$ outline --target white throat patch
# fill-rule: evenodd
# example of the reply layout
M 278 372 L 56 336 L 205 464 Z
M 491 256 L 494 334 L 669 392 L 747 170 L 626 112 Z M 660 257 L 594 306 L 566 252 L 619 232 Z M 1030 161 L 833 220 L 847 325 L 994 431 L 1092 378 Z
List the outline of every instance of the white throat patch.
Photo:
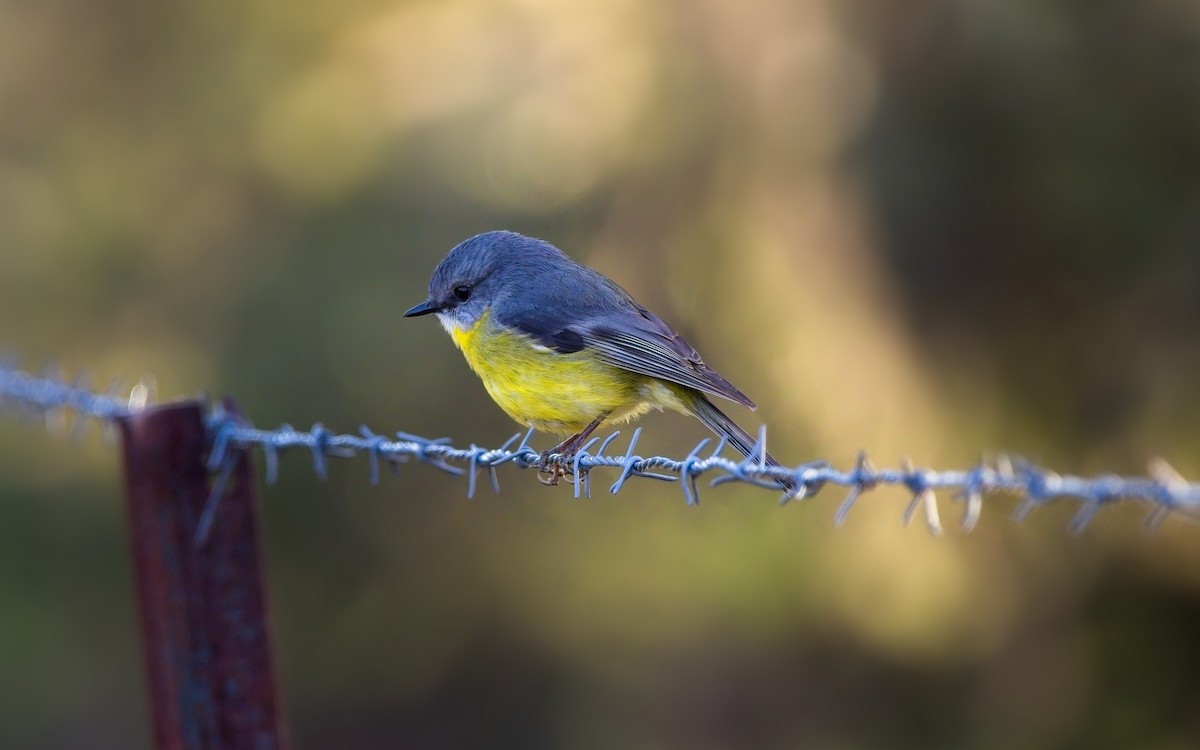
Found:
M 453 334 L 455 330 L 460 328 L 455 320 L 449 315 L 442 313 L 436 313 L 436 316 L 446 332 L 449 334 Z

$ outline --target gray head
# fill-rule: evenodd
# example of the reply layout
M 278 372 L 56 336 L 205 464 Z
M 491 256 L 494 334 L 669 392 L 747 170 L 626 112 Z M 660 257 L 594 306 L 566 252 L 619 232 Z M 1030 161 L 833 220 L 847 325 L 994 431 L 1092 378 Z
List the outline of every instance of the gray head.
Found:
M 519 298 L 525 291 L 554 278 L 553 273 L 580 267 L 553 245 L 509 231 L 492 231 L 475 236 L 454 247 L 438 265 L 429 284 L 429 298 L 405 312 L 403 316 L 408 317 L 436 313 L 445 327 L 471 328 L 490 305 Z

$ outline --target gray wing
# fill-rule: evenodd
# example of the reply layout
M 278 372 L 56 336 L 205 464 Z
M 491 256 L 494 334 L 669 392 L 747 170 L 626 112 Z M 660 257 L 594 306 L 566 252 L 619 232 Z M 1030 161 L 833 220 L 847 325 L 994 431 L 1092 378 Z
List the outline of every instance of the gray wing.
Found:
M 746 395 L 705 364 L 696 350 L 676 331 L 655 315 L 644 308 L 637 306 L 640 315 L 625 312 L 605 315 L 587 322 L 581 333 L 585 343 L 597 349 L 606 360 L 615 365 L 639 373 L 660 378 L 732 400 L 752 409 L 756 406 Z
M 694 348 L 677 332 L 655 315 L 627 297 L 629 305 L 615 311 L 603 312 L 568 322 L 542 310 L 526 310 L 503 321 L 533 337 L 542 344 L 562 353 L 572 353 L 587 347 L 595 349 L 603 359 L 613 365 L 630 371 L 676 383 L 731 400 L 754 410 L 755 404 L 743 393 L 705 364 Z

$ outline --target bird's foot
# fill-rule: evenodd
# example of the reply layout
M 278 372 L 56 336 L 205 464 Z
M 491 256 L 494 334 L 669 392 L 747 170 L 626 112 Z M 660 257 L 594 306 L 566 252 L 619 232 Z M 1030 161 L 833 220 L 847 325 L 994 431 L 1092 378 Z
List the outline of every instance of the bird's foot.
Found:
M 555 448 L 554 450 L 540 452 L 540 462 L 538 468 L 538 481 L 547 486 L 557 486 L 564 477 L 573 482 L 574 473 L 569 470 L 574 457 L 574 453 L 561 453 Z M 556 460 L 550 458 L 557 454 Z
M 605 412 L 594 420 L 582 431 L 568 438 L 550 450 L 541 452 L 538 470 L 538 480 L 546 486 L 556 486 L 564 477 L 573 482 L 586 478 L 586 469 L 579 470 L 577 478 L 575 471 L 575 459 L 579 451 L 586 443 L 587 438 L 603 421 L 610 412 Z M 551 456 L 558 456 L 552 461 Z

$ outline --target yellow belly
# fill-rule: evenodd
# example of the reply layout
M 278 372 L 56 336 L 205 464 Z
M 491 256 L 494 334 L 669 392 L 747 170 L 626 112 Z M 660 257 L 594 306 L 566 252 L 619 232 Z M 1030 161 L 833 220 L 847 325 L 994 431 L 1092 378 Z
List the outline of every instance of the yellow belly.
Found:
M 550 433 L 565 434 L 578 432 L 602 414 L 609 413 L 605 424 L 624 421 L 642 414 L 652 408 L 684 409 L 675 388 L 655 379 L 603 363 L 591 350 L 561 354 L 537 344 L 531 337 L 491 324 L 486 312 L 472 329 L 450 328 L 451 337 L 463 353 L 471 369 L 478 374 L 489 394 L 508 415 L 520 424 Z

